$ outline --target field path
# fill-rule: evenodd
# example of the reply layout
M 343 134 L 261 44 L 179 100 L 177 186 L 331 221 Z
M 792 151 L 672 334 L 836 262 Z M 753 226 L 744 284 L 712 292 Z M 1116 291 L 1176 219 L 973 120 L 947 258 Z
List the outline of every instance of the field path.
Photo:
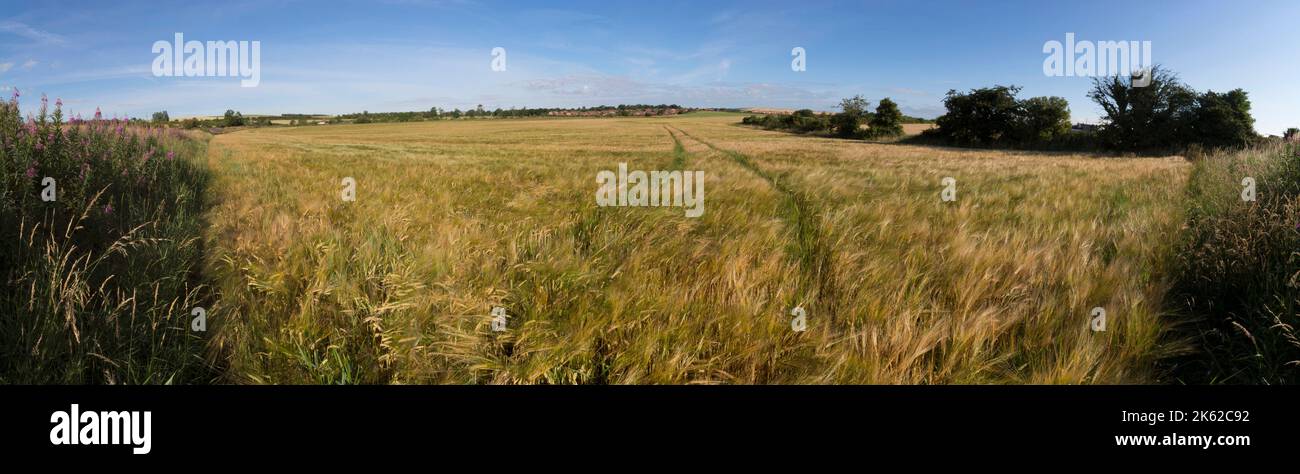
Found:
M 786 219 L 795 229 L 795 258 L 799 261 L 800 273 L 798 304 L 805 307 L 815 303 L 820 313 L 833 322 L 836 309 L 836 287 L 832 265 L 832 251 L 820 229 L 821 211 L 809 194 L 795 188 L 780 176 L 763 169 L 750 157 L 737 151 L 721 148 L 710 142 L 674 127 L 678 133 L 730 158 L 742 167 L 762 178 L 785 197 Z

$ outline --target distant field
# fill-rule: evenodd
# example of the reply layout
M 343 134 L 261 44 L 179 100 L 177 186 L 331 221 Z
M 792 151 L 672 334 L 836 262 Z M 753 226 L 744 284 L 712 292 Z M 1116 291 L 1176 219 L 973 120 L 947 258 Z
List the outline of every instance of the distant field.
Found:
M 1166 289 L 1168 252 L 1183 218 L 1179 202 L 1190 166 L 1178 158 L 1125 159 L 1057 154 L 969 151 L 818 138 L 740 127 L 737 114 L 691 114 L 680 117 L 585 120 L 493 120 L 253 129 L 213 137 L 209 150 L 215 207 L 209 214 L 207 270 L 221 299 L 209 312 L 215 335 L 210 352 L 223 363 L 226 382 L 263 383 L 1154 383 L 1154 361 L 1175 348 L 1162 346 L 1161 299 Z M 687 219 L 680 208 L 596 207 L 596 172 L 616 169 L 620 161 L 638 170 L 684 169 L 705 171 L 705 215 Z M 488 328 L 493 306 L 506 307 L 510 329 L 497 334 Z M 1108 331 L 1093 333 L 1087 326 L 1094 306 L 1108 311 Z M 956 178 L 957 202 L 940 202 L 941 179 Z M 791 331 L 791 309 L 807 310 L 807 332 Z M 356 202 L 340 200 L 342 178 L 356 178 Z
M 911 135 L 918 134 L 924 131 L 935 127 L 935 124 L 902 124 L 903 129 L 905 135 Z

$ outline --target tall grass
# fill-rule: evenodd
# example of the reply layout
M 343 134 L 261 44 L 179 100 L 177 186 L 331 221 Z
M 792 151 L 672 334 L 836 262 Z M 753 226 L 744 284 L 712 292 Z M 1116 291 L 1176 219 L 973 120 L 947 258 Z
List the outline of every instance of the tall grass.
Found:
M 1181 197 L 1189 166 L 1179 158 L 1130 159 L 943 149 L 814 138 L 737 127 L 734 116 L 596 121 L 483 121 L 250 130 L 216 137 L 210 150 L 217 173 L 207 269 L 222 297 L 216 316 L 215 352 L 230 366 L 222 380 L 243 383 L 1137 383 L 1159 381 L 1155 362 L 1169 353 L 1163 298 L 1170 279 L 1168 263 L 1183 216 Z M 691 169 L 706 173 L 706 213 L 693 220 L 674 208 L 597 208 L 593 176 L 622 162 L 632 169 Z M 1090 309 L 1106 307 L 1110 320 L 1105 334 L 1089 331 Z M 493 306 L 506 307 L 510 328 L 499 334 L 488 329 Z M 943 176 L 959 179 L 959 201 L 938 200 Z M 356 202 L 340 201 L 340 179 L 351 176 L 359 183 Z M 808 310 L 808 331 L 791 331 L 792 307 Z
M 1178 381 L 1189 383 L 1300 383 L 1300 145 L 1273 143 L 1242 151 L 1212 153 L 1198 160 L 1191 175 L 1187 196 L 1187 225 L 1178 260 L 1180 279 L 1169 297 L 1173 307 L 1188 317 L 1181 333 L 1195 342 L 1198 350 L 1170 362 L 1172 372 Z M 1252 178 L 1256 184 L 1256 201 L 1242 200 L 1244 178 Z
M 191 308 L 205 304 L 200 272 L 202 215 L 207 177 L 204 165 L 192 161 L 202 156 L 206 143 L 170 130 L 143 128 L 122 120 L 64 120 L 60 102 L 51 110 L 45 98 L 36 116 L 23 119 L 15 96 L 0 105 L 0 248 L 0 383 L 146 384 L 208 381 L 202 335 L 190 332 Z M 46 178 L 54 178 L 54 201 L 42 200 Z

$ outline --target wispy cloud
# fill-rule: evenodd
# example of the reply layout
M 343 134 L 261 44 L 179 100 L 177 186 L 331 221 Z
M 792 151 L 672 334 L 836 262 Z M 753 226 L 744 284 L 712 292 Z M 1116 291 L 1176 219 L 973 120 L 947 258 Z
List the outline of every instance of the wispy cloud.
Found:
M 655 48 L 639 46 L 631 46 L 623 48 L 627 53 L 660 59 L 678 61 L 687 61 L 715 57 L 726 53 L 733 48 L 733 42 L 726 40 L 720 40 L 703 43 L 695 49 L 685 50 L 677 50 L 662 48 Z
M 41 78 L 40 85 L 57 85 L 104 81 L 127 78 L 153 79 L 148 65 L 110 67 L 75 71 Z M 35 67 L 35 61 L 30 61 Z
M 922 97 L 926 97 L 932 95 L 931 93 L 921 90 L 905 87 L 894 87 L 887 89 L 890 93 L 898 95 L 904 95 Z
M 515 85 L 529 92 L 542 93 L 565 97 L 591 99 L 587 102 L 616 101 L 706 103 L 712 105 L 729 106 L 812 104 L 832 104 L 838 95 L 834 91 L 808 89 L 784 84 L 715 82 L 704 84 L 686 84 L 643 82 L 625 76 L 611 75 L 572 75 L 559 77 L 532 79 Z
M 54 45 L 66 43 L 66 40 L 63 36 L 34 28 L 24 23 L 12 20 L 0 21 L 0 32 L 8 33 L 32 40 L 42 44 L 49 44 Z
M 11 62 L 8 62 L 4 63 L 0 63 L 0 74 L 2 74 L 10 70 L 14 65 L 15 64 Z

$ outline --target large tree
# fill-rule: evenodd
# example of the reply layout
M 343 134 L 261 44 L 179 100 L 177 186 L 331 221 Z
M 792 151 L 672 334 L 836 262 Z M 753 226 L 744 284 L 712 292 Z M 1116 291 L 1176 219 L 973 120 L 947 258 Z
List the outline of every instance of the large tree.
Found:
M 1188 128 L 1191 134 L 1188 141 L 1211 147 L 1242 147 L 1248 145 L 1257 138 L 1254 128 L 1254 120 L 1250 113 L 1251 105 L 1246 92 L 1240 88 L 1224 93 L 1209 91 L 1198 96 L 1196 111 Z
M 1123 75 L 1104 78 L 1095 78 L 1089 97 L 1103 109 L 1105 122 L 1099 135 L 1104 144 L 1116 149 L 1129 150 L 1164 148 L 1183 141 L 1190 136 L 1189 124 L 1195 112 L 1196 102 L 1196 93 L 1178 80 L 1177 75 L 1157 65 L 1149 71 L 1149 82 L 1144 86 L 1134 83 L 1133 77 Z
M 954 143 L 964 145 L 988 145 L 1012 139 L 1018 128 L 1020 120 L 1019 103 L 1015 96 L 1021 89 L 1016 86 L 996 86 L 986 88 L 974 89 L 964 94 L 951 89 L 943 101 L 947 112 L 936 120 L 939 133 Z
M 1021 121 L 1018 127 L 1019 141 L 1027 143 L 1036 143 L 1046 142 L 1069 133 L 1071 116 L 1067 99 L 1051 96 L 1053 97 L 1035 97 L 1023 100 L 1020 104 Z

